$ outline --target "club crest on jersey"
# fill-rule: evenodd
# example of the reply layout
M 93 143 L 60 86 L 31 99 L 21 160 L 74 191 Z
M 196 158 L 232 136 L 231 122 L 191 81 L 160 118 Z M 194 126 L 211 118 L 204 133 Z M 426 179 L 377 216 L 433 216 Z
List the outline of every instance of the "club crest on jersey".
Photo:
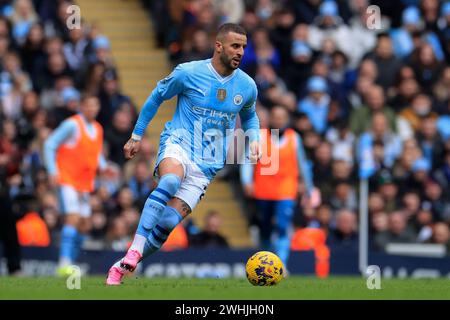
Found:
M 235 105 L 240 105 L 242 103 L 243 99 L 242 95 L 238 94 L 234 96 L 233 100 Z
M 224 101 L 226 97 L 226 90 L 224 89 L 218 89 L 217 92 L 217 99 L 220 101 Z

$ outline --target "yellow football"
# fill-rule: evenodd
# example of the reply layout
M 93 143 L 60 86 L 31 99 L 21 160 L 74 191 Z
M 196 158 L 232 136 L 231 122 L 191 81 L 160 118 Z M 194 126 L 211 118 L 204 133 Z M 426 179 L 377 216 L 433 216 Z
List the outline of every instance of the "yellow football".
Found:
M 275 254 L 271 252 L 267 251 L 261 251 L 256 253 L 248 259 L 246 266 L 246 275 L 248 280 L 252 285 L 259 286 L 269 286 L 277 284 L 282 280 L 285 272 L 283 264 L 280 258 Z

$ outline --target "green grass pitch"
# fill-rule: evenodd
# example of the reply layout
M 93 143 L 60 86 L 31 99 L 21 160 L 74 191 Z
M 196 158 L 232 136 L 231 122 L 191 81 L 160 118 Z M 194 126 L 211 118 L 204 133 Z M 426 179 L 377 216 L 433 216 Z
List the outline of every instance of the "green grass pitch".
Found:
M 318 279 L 314 277 L 296 277 L 292 276 L 283 280 L 279 285 L 271 287 L 254 287 L 248 283 L 246 279 L 211 279 L 127 278 L 121 287 L 105 287 L 104 277 L 82 277 L 80 290 L 69 290 L 66 286 L 66 278 L 16 278 L 0 277 L 0 299 L 140 299 L 175 300 L 194 299 L 206 300 L 293 299 L 297 300 L 316 299 L 436 299 L 450 299 L 450 279 L 381 279 L 381 290 L 367 290 L 365 279 L 356 277 L 333 277 L 325 279 Z

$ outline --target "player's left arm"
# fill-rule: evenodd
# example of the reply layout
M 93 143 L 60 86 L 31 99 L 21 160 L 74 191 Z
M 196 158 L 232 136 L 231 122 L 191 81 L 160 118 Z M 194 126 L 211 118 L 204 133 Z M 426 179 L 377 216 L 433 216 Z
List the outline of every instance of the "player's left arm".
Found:
M 261 156 L 260 139 L 260 126 L 259 119 L 256 112 L 256 108 L 257 90 L 256 85 L 252 82 L 250 97 L 241 109 L 239 113 L 241 120 L 242 129 L 244 130 L 245 134 L 249 136 L 250 148 L 251 155 L 250 156 L 252 162 L 256 162 Z
M 306 154 L 303 146 L 302 139 L 298 133 L 297 136 L 297 160 L 299 168 L 299 172 L 301 173 L 301 177 L 303 178 L 306 188 L 306 194 L 308 198 L 311 197 L 314 187 L 313 181 L 312 166 L 306 156 Z

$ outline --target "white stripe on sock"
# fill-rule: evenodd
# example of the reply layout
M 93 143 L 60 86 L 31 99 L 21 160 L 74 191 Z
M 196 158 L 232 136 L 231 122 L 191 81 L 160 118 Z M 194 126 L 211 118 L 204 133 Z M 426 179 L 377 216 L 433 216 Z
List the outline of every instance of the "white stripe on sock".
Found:
M 142 255 L 144 248 L 146 240 L 146 237 L 143 236 L 138 234 L 135 234 L 135 236 L 133 242 L 130 247 L 130 250 L 135 250 L 137 251 Z

